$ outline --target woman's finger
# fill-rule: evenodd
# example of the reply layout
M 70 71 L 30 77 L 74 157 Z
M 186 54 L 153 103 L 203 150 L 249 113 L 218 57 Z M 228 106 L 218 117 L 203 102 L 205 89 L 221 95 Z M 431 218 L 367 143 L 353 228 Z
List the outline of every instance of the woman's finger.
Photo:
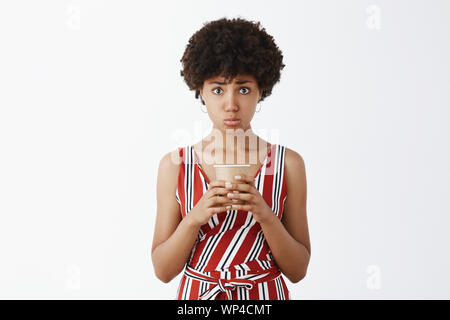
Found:
M 217 187 L 213 189 L 209 189 L 211 190 L 209 195 L 208 198 L 211 198 L 217 196 L 226 196 L 227 193 L 231 191 L 230 190 L 225 188 L 219 187 Z
M 251 185 L 246 183 L 234 183 L 230 185 L 227 185 L 225 189 L 229 190 L 229 192 L 232 190 L 237 190 L 243 192 L 251 192 L 253 188 L 255 187 Z
M 238 181 L 249 184 L 254 186 L 254 182 L 255 182 L 254 178 L 249 176 L 243 175 L 239 176 L 235 176 L 235 179 Z
M 245 200 L 243 201 L 249 202 L 253 202 L 254 200 L 254 195 L 249 193 L 228 193 L 227 196 L 227 198 L 232 199 Z
M 226 206 L 212 207 L 209 208 L 210 212 L 211 215 L 216 214 L 221 212 L 225 212 L 231 208 L 231 205 Z
M 231 209 L 236 210 L 252 211 L 253 207 L 252 205 L 246 204 L 232 204 L 231 207 Z

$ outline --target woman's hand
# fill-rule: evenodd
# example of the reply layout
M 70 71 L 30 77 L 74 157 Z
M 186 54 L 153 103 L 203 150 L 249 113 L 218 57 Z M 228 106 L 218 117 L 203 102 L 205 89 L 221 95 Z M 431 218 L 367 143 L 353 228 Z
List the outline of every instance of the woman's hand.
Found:
M 257 189 L 256 190 L 254 179 L 251 177 L 241 175 L 239 179 L 236 175 L 235 179 L 243 182 L 242 183 L 226 184 L 225 186 L 228 191 L 227 198 L 232 199 L 244 200 L 246 202 L 243 204 L 232 204 L 232 209 L 236 209 L 240 210 L 251 211 L 255 220 L 260 223 L 268 221 L 273 217 L 274 213 Z M 236 189 L 239 193 L 235 193 Z
M 227 206 L 232 205 L 232 200 L 225 196 L 230 191 L 225 188 L 225 181 L 220 180 L 216 180 L 211 182 L 208 189 L 194 207 L 187 215 L 196 226 L 201 226 L 207 223 L 214 214 L 228 210 Z

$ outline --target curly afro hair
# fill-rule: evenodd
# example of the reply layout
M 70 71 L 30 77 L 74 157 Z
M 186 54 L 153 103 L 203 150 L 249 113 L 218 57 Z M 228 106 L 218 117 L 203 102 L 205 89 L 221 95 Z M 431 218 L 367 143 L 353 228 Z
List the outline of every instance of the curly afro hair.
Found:
M 224 18 L 207 23 L 190 38 L 181 60 L 183 67 L 180 73 L 190 90 L 195 90 L 195 98 L 198 98 L 204 81 L 215 76 L 222 76 L 227 80 L 232 79 L 239 74 L 246 74 L 254 76 L 258 83 L 258 87 L 263 90 L 260 101 L 271 94 L 273 86 L 280 80 L 280 72 L 284 68 L 282 51 L 276 45 L 272 36 L 266 33 L 265 29 L 260 27 L 260 22 L 253 22 L 240 18 L 227 19 Z

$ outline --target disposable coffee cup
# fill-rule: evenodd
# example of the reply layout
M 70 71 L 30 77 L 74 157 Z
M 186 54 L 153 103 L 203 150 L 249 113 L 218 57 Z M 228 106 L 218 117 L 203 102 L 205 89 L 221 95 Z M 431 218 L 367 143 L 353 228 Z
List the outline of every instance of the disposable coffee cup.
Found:
M 220 165 L 214 165 L 215 170 L 216 180 L 222 180 L 227 182 L 236 183 L 241 183 L 242 181 L 235 179 L 235 176 L 249 176 L 250 164 L 222 164 Z M 234 204 L 244 204 L 246 201 L 239 200 L 232 203 Z

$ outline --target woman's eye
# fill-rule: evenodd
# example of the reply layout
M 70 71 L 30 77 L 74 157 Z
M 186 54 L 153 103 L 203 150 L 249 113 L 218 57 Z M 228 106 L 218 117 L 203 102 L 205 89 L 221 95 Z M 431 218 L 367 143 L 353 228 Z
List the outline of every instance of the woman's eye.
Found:
M 217 93 L 216 89 L 217 90 L 223 90 L 220 88 L 214 88 L 213 91 L 214 93 L 219 94 L 221 93 Z
M 243 90 L 243 89 L 248 91 L 243 94 L 246 94 L 250 91 L 249 88 L 245 87 L 242 87 L 241 90 Z

